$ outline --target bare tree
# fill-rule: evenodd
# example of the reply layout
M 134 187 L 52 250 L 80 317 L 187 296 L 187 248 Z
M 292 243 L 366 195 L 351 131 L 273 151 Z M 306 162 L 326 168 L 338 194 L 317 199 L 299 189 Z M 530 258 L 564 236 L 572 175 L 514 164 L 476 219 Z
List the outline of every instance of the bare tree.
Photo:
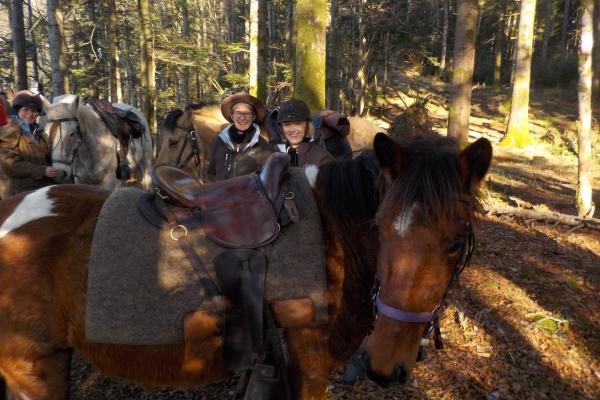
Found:
M 12 0 L 12 38 L 14 50 L 15 80 L 15 84 L 18 90 L 28 89 L 27 66 L 26 41 L 25 34 L 23 4 L 23 0 Z
M 522 0 L 521 5 L 516 56 L 516 62 L 514 72 L 514 79 L 512 87 L 511 106 L 507 131 L 500 144 L 507 146 L 524 147 L 531 143 L 533 139 L 529 130 L 529 121 L 528 119 L 532 53 L 533 34 L 536 0 Z
M 452 91 L 450 99 L 450 108 L 448 120 L 448 135 L 457 138 L 462 145 L 468 144 L 469 122 L 471 103 L 472 81 L 475 56 L 476 29 L 479 11 L 479 7 L 478 0 L 458 0 L 457 5 L 457 13 L 455 33 L 454 54 L 454 65 L 452 71 Z
M 580 217 L 592 216 L 594 211 L 592 204 L 591 147 L 592 115 L 592 51 L 594 39 L 593 36 L 593 20 L 594 0 L 581 0 L 581 31 L 579 61 L 578 106 L 579 115 L 578 134 L 578 181 L 576 199 L 577 212 Z
M 66 94 L 69 90 L 69 86 L 67 76 L 67 66 L 64 39 L 63 18 L 61 8 L 60 0 L 47 0 L 48 26 L 48 38 L 52 71 L 52 93 L 56 95 Z
M 501 78 L 502 64 L 503 52 L 505 44 L 505 39 L 504 34 L 505 26 L 506 0 L 502 0 L 497 3 L 497 13 L 498 17 L 494 45 L 494 68 L 492 82 L 492 86 L 497 88 L 500 86 Z
M 324 109 L 325 105 L 325 67 L 327 0 L 297 0 L 296 7 L 293 18 L 296 32 L 295 43 L 295 97 L 303 100 L 309 105 L 311 112 Z
M 570 0 L 565 0 L 564 3 L 563 17 L 561 35 L 561 54 L 560 52 L 561 59 L 561 63 L 564 64 L 567 58 L 568 46 L 567 34 L 570 15 Z
M 443 8 L 442 37 L 441 35 L 441 50 L 439 68 L 438 72 L 439 76 L 443 76 L 446 68 L 447 43 L 449 21 L 449 7 L 448 0 L 443 0 L 442 6 Z

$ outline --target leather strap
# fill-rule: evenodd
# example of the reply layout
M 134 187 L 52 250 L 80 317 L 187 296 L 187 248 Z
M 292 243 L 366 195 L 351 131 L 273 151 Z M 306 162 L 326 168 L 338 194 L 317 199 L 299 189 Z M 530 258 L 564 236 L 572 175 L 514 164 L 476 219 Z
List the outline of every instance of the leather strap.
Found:
M 194 251 L 189 240 L 187 230 L 184 226 L 179 224 L 172 210 L 168 207 L 164 207 L 163 209 L 167 218 L 168 222 L 171 227 L 171 237 L 177 241 L 195 270 L 199 273 L 207 275 L 207 278 L 202 278 L 201 282 L 204 287 L 207 296 L 210 297 L 219 296 L 220 291 L 211 277 L 202 261 Z M 178 229 L 183 230 L 182 234 L 175 236 L 174 233 Z

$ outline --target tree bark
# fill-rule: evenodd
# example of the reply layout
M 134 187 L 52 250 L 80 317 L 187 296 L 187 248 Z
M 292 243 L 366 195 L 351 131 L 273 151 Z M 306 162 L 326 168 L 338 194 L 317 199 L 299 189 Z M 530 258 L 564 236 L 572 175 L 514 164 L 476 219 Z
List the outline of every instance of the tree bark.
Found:
M 295 64 L 295 93 L 295 97 L 304 100 L 312 112 L 325 109 L 325 68 L 327 0 L 297 0 L 294 19 L 296 29 L 295 46 L 296 51 Z
M 568 49 L 567 33 L 570 15 L 570 0 L 564 0 L 564 5 L 562 26 L 561 33 L 561 47 L 560 52 L 561 50 L 560 56 L 561 64 L 564 64 L 566 61 Z
M 38 51 L 36 38 L 33 29 L 33 25 L 32 4 L 31 6 L 32 1 L 28 1 L 28 27 L 31 43 L 31 57 L 33 69 L 33 74 L 32 78 L 37 85 L 37 89 L 41 92 L 43 92 L 43 85 L 41 81 L 40 83 L 39 72 L 38 56 L 37 53 Z
M 449 7 L 448 0 L 443 0 L 443 19 L 442 26 L 441 47 L 439 68 L 438 72 L 440 77 L 443 77 L 446 67 L 447 44 L 449 21 Z
M 505 28 L 506 0 L 502 0 L 502 1 L 498 3 L 498 17 L 495 41 L 494 42 L 494 67 L 492 81 L 492 87 L 499 88 L 501 83 L 502 61 L 505 42 L 504 32 Z
M 69 86 L 67 76 L 67 69 L 66 54 L 64 40 L 63 17 L 61 7 L 60 0 L 47 0 L 48 26 L 48 38 L 51 64 L 52 68 L 52 94 L 56 96 L 69 92 Z
M 140 22 L 140 28 L 141 32 L 140 41 L 141 52 L 140 69 L 142 93 L 142 99 L 143 109 L 147 119 L 152 135 L 156 137 L 156 115 L 155 82 L 155 67 L 154 56 L 153 39 L 148 0 L 138 0 L 138 10 Z
M 578 181 L 576 197 L 576 204 L 578 215 L 581 217 L 589 216 L 593 213 L 592 204 L 591 147 L 592 115 L 592 103 L 591 99 L 592 91 L 592 63 L 593 33 L 593 20 L 594 0 L 581 0 L 581 30 L 579 62 L 578 103 L 579 120 L 578 129 Z
M 514 77 L 514 81 L 512 87 L 511 106 L 509 119 L 506 134 L 500 143 L 505 146 L 524 147 L 532 143 L 533 139 L 529 129 L 528 120 L 529 97 L 531 73 L 532 48 L 536 0 L 522 0 L 521 5 Z
M 20 90 L 28 89 L 27 64 L 26 42 L 24 21 L 23 0 L 12 0 L 12 37 L 14 52 L 15 76 L 15 84 L 17 89 Z
M 593 99 L 600 99 L 600 1 L 597 0 L 594 6 L 593 34 L 594 41 L 593 46 L 593 59 L 592 64 L 593 70 L 593 74 L 592 91 Z
M 452 91 L 451 95 L 448 122 L 448 136 L 456 137 L 463 147 L 468 143 L 469 129 L 469 121 L 471 106 L 472 80 L 475 56 L 476 28 L 479 10 L 479 5 L 477 0 L 458 0 L 457 5 L 457 13 L 455 33 L 454 56 L 454 64 L 452 72 Z
M 338 0 L 331 0 L 330 7 L 330 24 L 327 36 L 327 55 L 326 68 L 326 89 L 327 95 L 326 107 L 329 109 L 338 109 L 338 94 L 340 84 L 338 80 L 338 74 L 340 66 L 340 55 L 338 50 L 340 47 L 339 39 L 341 35 L 339 31 L 339 21 Z
M 117 38 L 117 19 L 116 0 L 107 0 L 108 20 L 108 29 L 109 71 L 110 93 L 112 102 L 122 102 L 122 95 L 120 74 L 119 65 L 119 52 Z
M 265 28 L 267 9 L 266 0 L 251 0 L 250 13 L 250 66 L 249 70 L 250 80 L 250 94 L 254 96 L 265 103 L 267 99 L 267 75 L 268 55 L 266 45 L 266 32 Z

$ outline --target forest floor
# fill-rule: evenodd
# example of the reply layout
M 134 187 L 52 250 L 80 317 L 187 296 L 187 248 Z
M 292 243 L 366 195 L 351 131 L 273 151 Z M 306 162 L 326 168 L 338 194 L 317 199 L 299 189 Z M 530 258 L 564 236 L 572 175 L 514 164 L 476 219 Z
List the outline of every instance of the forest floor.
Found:
M 444 350 L 429 349 L 423 362 L 417 364 L 407 385 L 386 389 L 364 380 L 351 387 L 337 383 L 337 374 L 332 377 L 326 399 L 600 399 L 600 231 L 490 214 L 481 217 L 475 228 L 477 243 L 471 266 L 463 272 L 459 285 L 452 290 L 441 328 L 444 339 Z M 576 215 L 574 203 L 577 174 L 577 159 L 573 151 L 576 141 L 577 96 L 574 89 L 534 91 L 531 99 L 530 126 L 537 143 L 525 150 L 503 149 L 498 146 L 507 118 L 507 91 L 480 87 L 474 89 L 472 115 L 470 121 L 470 140 L 483 136 L 494 142 L 494 161 L 487 181 L 488 207 L 506 205 Z M 187 391 L 171 390 L 148 390 L 103 376 L 81 360 L 75 360 L 73 372 L 73 399 L 224 399 L 230 396 L 235 382 Z M 414 72 L 401 71 L 395 88 L 409 94 L 404 100 L 409 106 L 415 95 L 432 95 L 428 108 L 436 130 L 446 132 L 448 85 Z M 600 145 L 596 142 L 594 158 L 594 203 L 600 206 Z M 405 108 L 401 99 L 391 97 L 385 108 L 383 125 Z

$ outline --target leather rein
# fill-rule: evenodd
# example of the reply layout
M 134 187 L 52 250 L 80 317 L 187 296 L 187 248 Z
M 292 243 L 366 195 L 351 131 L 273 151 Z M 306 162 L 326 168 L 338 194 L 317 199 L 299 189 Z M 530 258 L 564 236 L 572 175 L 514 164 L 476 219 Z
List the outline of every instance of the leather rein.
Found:
M 197 167 L 201 164 L 200 152 L 200 148 L 198 136 L 192 125 L 188 128 L 177 125 L 174 128 L 183 130 L 187 133 L 183 144 L 176 160 L 175 164 L 177 168 L 182 169 L 187 165 L 192 158 L 194 158 L 195 166 Z M 190 141 L 191 147 L 191 153 L 182 161 L 181 159 L 185 150 L 188 141 Z
M 430 312 L 414 312 L 404 310 L 385 304 L 380 297 L 380 281 L 376 278 L 372 291 L 375 317 L 379 314 L 386 316 L 397 321 L 411 323 L 427 323 L 426 328 L 423 335 L 423 339 L 427 339 L 432 332 L 434 332 L 434 337 L 435 347 L 440 350 L 443 346 L 439 324 L 441 317 L 446 305 L 446 301 L 451 285 L 458 280 L 462 272 L 470 263 L 474 249 L 475 241 L 474 233 L 470 221 L 468 221 L 466 229 L 466 240 L 461 250 L 461 254 L 454 266 L 453 272 L 447 287 L 441 299 L 435 308 Z M 421 343 L 419 350 L 418 361 L 423 360 L 424 347 Z

